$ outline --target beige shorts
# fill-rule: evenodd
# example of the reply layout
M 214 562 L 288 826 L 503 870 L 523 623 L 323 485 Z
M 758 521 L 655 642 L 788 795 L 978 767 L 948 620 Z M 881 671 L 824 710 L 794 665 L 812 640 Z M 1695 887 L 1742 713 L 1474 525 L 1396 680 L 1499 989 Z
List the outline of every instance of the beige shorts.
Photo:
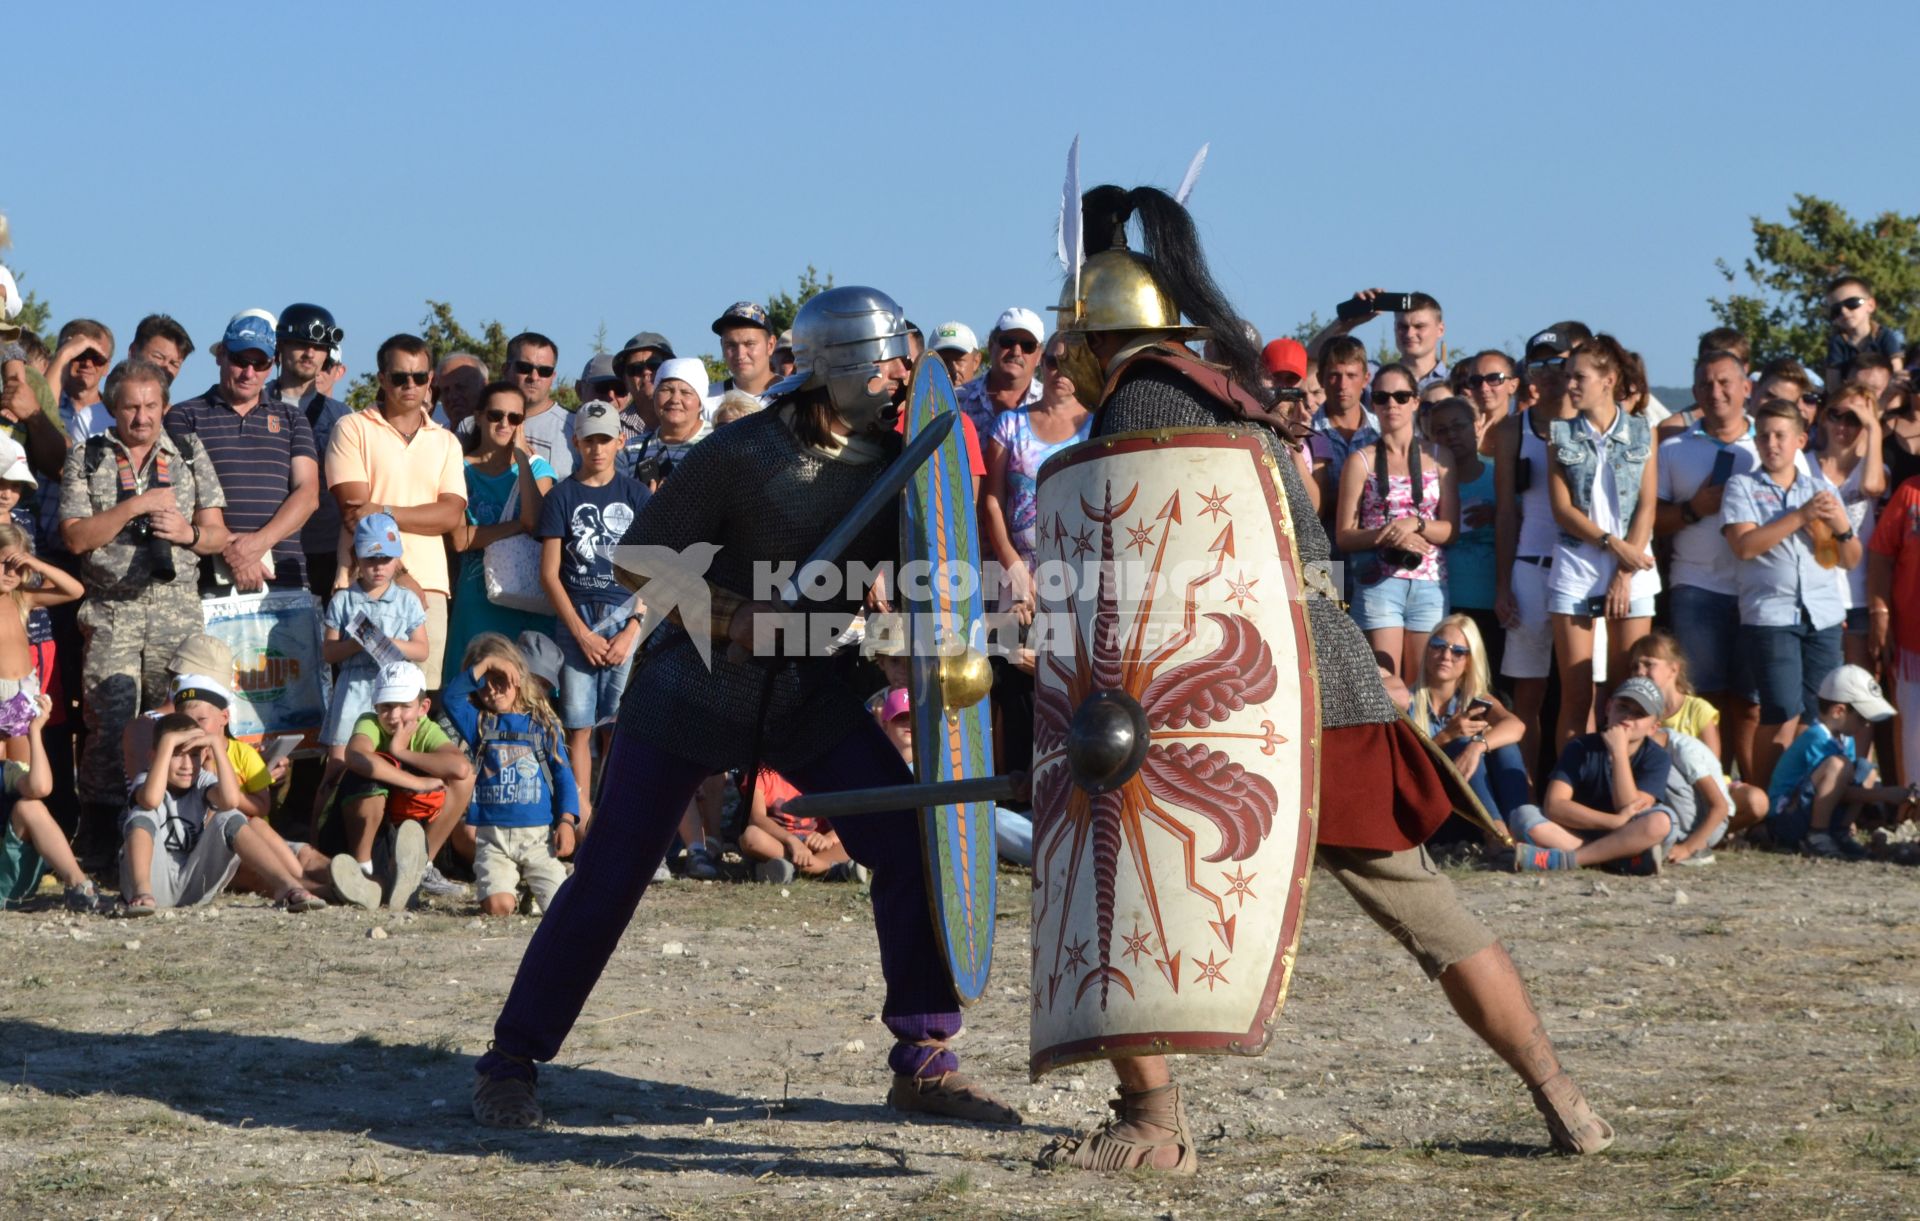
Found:
M 1430 979 L 1436 979 L 1445 969 L 1496 942 L 1496 936 L 1464 907 L 1449 880 L 1439 871 L 1424 847 L 1394 852 L 1370 851 L 1320 845 L 1315 859 L 1349 892 L 1361 908 L 1414 956 Z
M 424 604 L 429 647 L 427 655 L 419 664 L 425 677 L 427 690 L 436 693 L 442 684 L 443 662 L 447 646 L 448 616 L 449 599 L 447 595 L 431 591 L 424 591 Z
M 483 825 L 477 828 L 474 867 L 476 883 L 483 897 L 499 894 L 516 894 L 523 880 L 542 913 L 550 906 L 554 894 L 566 876 L 565 866 L 552 855 L 550 844 L 551 827 L 503 827 Z

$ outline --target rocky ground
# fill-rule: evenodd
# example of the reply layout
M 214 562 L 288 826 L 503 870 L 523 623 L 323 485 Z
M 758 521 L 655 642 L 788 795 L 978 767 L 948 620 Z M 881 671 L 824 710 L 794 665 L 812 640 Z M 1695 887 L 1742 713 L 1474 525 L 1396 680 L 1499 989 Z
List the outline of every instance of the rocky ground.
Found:
M 550 1126 L 520 1135 L 480 1130 L 467 1116 L 469 1072 L 530 933 L 532 920 L 481 921 L 453 903 L 407 914 L 285 916 L 248 897 L 138 923 L 33 911 L 0 917 L 0 1212 L 20 1216 L 895 1216 L 1218 1216 L 1312 1208 L 1338 1214 L 1623 1215 L 1689 1210 L 1761 1217 L 1901 1214 L 1920 1194 L 1920 872 L 1723 851 L 1716 866 L 1651 879 L 1456 873 L 1465 901 L 1506 936 L 1571 1067 L 1621 1136 L 1611 1154 L 1579 1161 L 1545 1155 L 1545 1132 L 1518 1083 L 1451 1017 L 1437 988 L 1322 875 L 1316 883 L 1292 997 L 1264 1059 L 1190 1059 L 1179 1065 L 1203 1147 L 1202 1175 L 1186 1182 L 1034 1171 L 1039 1145 L 1100 1115 L 1109 1080 L 1093 1069 L 1025 1081 L 1027 888 L 1005 873 L 997 974 L 961 1045 L 969 1068 L 1025 1110 L 1027 1127 L 995 1130 L 906 1121 L 885 1110 L 877 961 L 866 903 L 854 886 L 670 884 L 651 894 L 543 1089 Z

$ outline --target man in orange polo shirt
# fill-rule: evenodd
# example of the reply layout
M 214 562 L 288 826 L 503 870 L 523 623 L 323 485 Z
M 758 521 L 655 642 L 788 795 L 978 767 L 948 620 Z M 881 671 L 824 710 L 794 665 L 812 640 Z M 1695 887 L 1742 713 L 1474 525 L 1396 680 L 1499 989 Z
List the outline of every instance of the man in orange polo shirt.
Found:
M 414 335 L 400 334 L 387 339 L 378 350 L 379 405 L 344 418 L 336 425 L 327 450 L 325 465 L 328 487 L 341 509 L 344 538 L 365 514 L 391 514 L 400 528 L 405 571 L 420 587 L 427 614 L 428 654 L 420 663 L 431 691 L 439 689 L 446 636 L 450 582 L 444 539 L 464 518 L 466 499 L 463 459 L 456 436 L 430 419 L 432 360 L 427 343 Z M 347 579 L 344 568 L 335 578 L 335 588 L 343 587 Z M 352 550 L 343 542 L 338 553 L 349 556 Z

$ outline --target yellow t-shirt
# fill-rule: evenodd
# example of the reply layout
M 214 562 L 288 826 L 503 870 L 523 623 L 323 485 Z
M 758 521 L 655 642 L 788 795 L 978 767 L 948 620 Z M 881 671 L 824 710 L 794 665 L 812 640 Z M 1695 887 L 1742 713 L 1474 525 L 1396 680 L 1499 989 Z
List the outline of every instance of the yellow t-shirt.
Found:
M 243 791 L 250 793 L 259 792 L 271 786 L 272 780 L 263 757 L 258 750 L 245 741 L 229 738 L 227 742 L 227 752 L 230 765 Z
M 1703 731 L 1706 727 L 1717 724 L 1720 718 L 1718 711 L 1707 701 L 1695 694 L 1684 697 L 1678 711 L 1661 721 L 1662 727 L 1677 730 L 1697 739 L 1702 737 Z

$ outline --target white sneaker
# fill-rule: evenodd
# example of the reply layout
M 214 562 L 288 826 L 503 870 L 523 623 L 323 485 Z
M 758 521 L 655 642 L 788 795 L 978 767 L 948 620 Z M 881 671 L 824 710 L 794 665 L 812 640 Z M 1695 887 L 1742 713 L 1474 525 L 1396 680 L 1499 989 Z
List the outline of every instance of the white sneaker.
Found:
M 387 897 L 387 908 L 396 911 L 405 911 L 421 885 L 428 863 L 424 828 L 418 821 L 406 821 L 397 826 L 394 837 L 392 886 Z
M 796 869 L 790 860 L 764 860 L 755 866 L 755 876 L 757 881 L 774 884 L 785 884 L 793 881 L 796 875 Z
M 656 868 L 651 881 L 656 884 L 670 882 L 672 874 L 664 858 Z

